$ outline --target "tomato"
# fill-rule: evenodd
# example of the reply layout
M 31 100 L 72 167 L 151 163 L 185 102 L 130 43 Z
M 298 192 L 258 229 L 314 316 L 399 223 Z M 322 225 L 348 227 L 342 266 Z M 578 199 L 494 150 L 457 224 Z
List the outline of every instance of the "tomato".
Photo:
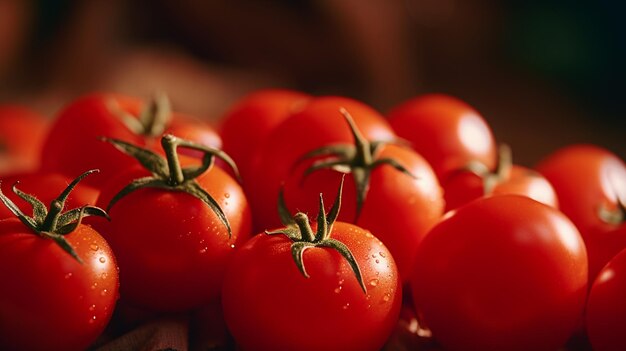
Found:
M 207 125 L 191 117 L 171 112 L 166 98 L 159 96 L 147 106 L 139 99 L 122 95 L 95 93 L 78 98 L 59 112 L 52 124 L 50 132 L 45 142 L 41 162 L 43 170 L 73 175 L 85 169 L 97 168 L 101 170 L 101 176 L 86 180 L 91 185 L 100 186 L 117 171 L 136 164 L 133 159 L 115 150 L 100 140 L 105 137 L 120 139 L 131 143 L 158 149 L 159 139 L 163 133 L 169 133 L 214 147 L 220 147 L 221 141 L 217 132 Z
M 446 210 L 451 210 L 480 197 L 501 194 L 516 194 L 526 196 L 550 206 L 558 208 L 558 201 L 556 193 L 551 185 L 540 173 L 525 167 L 513 164 L 509 147 L 503 144 L 500 149 L 500 158 L 495 170 L 490 170 L 480 163 L 471 162 L 467 168 L 450 174 L 446 181 L 444 191 L 446 206 Z
M 622 350 L 626 349 L 626 335 L 624 332 L 626 329 L 626 297 L 626 249 L 624 249 L 609 262 L 601 271 L 598 275 L 591 289 L 587 304 L 586 315 L 586 328 L 590 342 L 594 350 L 599 351 L 618 350 Z
M 286 119 L 299 110 L 312 98 L 308 95 L 297 91 L 278 89 L 266 89 L 253 92 L 240 100 L 223 116 L 220 128 L 220 133 L 223 143 L 223 150 L 230 155 L 237 164 L 241 173 L 245 188 L 249 178 L 253 175 L 251 167 L 257 151 L 273 129 Z
M 35 215 L 29 219 L 18 209 L 16 214 L 22 219 L 10 218 L 0 220 L 0 265 L 6 268 L 0 270 L 0 278 L 4 286 L 0 291 L 0 348 L 14 350 L 84 350 L 96 340 L 106 327 L 111 316 L 118 296 L 118 273 L 114 255 L 107 243 L 98 232 L 81 222 L 83 215 L 105 215 L 102 210 L 91 207 L 76 209 L 63 213 L 64 202 L 62 194 L 46 213 L 35 211 Z M 2 194 L 2 201 L 16 210 L 17 206 Z M 30 199 L 32 206 L 41 209 L 45 206 L 37 200 Z
M 410 275 L 417 247 L 432 226 L 438 222 L 443 213 L 443 195 L 436 177 L 429 164 L 418 154 L 409 148 L 388 143 L 382 143 L 371 150 L 376 141 L 370 142 L 362 138 L 355 128 L 353 145 L 331 144 L 335 148 L 339 147 L 341 151 L 324 156 L 305 159 L 296 166 L 284 182 L 284 196 L 287 207 L 307 213 L 314 213 L 316 207 L 314 202 L 305 200 L 315 198 L 316 193 L 332 194 L 343 173 L 350 173 L 346 181 L 346 187 L 340 220 L 353 223 L 374 233 L 383 242 L 393 255 L 403 282 Z M 361 149 L 367 150 L 363 156 L 354 155 L 346 157 L 338 153 L 352 152 Z M 321 166 L 326 161 L 333 167 L 317 169 L 309 174 L 310 169 Z M 346 130 L 351 125 L 344 120 Z M 337 166 L 344 167 L 346 170 L 337 170 Z
M 50 204 L 67 186 L 73 180 L 67 176 L 57 173 L 51 173 L 38 172 L 30 173 L 14 174 L 10 176 L 0 177 L 6 196 L 20 207 L 25 207 L 28 203 L 13 193 L 7 190 L 19 181 L 18 188 L 27 193 L 37 194 L 37 198 L 45 204 Z M 66 208 L 73 209 L 87 204 L 91 205 L 95 205 L 99 192 L 98 190 L 85 184 L 78 183 L 66 201 Z M 3 206 L 0 209 L 0 219 L 14 217 L 10 210 Z
M 277 231 L 256 235 L 236 252 L 226 274 L 223 287 L 222 300 L 225 320 L 237 344 L 244 350 L 380 350 L 392 331 L 397 321 L 401 304 L 401 284 L 392 256 L 385 246 L 368 231 L 348 223 L 335 221 L 339 206 L 336 201 L 328 217 L 324 213 L 324 206 L 321 202 L 317 224 L 310 225 L 308 217 L 300 212 L 294 216 L 295 223 Z
M 380 114 L 372 108 L 358 101 L 344 97 L 326 96 L 313 99 L 300 111 L 296 113 L 274 128 L 261 148 L 254 171 L 254 176 L 248 184 L 249 194 L 254 217 L 254 226 L 257 231 L 276 227 L 281 224 L 276 214 L 275 205 L 281 185 L 292 172 L 296 164 L 306 153 L 327 145 L 339 143 L 352 143 L 354 139 L 350 130 L 340 112 L 340 108 L 345 108 L 352 116 L 355 123 L 363 136 L 369 140 L 393 141 L 396 137 L 391 128 Z M 335 182 L 332 186 L 337 187 Z
M 410 142 L 412 147 L 430 163 L 438 177 L 439 181 L 445 186 L 447 178 L 451 173 L 464 168 L 471 162 L 478 162 L 482 164 L 488 169 L 494 169 L 496 165 L 496 145 L 491 129 L 485 120 L 475 109 L 464 102 L 454 97 L 442 94 L 427 94 L 409 100 L 393 108 L 388 115 L 389 122 L 397 134 Z
M 118 141 L 112 141 L 116 146 L 137 158 L 145 168 L 131 168 L 113 178 L 103 188 L 97 204 L 109 208 L 110 222 L 101 224 L 98 228 L 116 253 L 120 270 L 121 298 L 132 305 L 156 311 L 179 311 L 188 310 L 215 301 L 219 296 L 224 271 L 234 249 L 242 244 L 249 237 L 251 224 L 249 207 L 240 185 L 223 170 L 206 162 L 212 158 L 214 150 L 167 135 L 162 138 L 167 157 L 167 161 L 159 154 Z M 205 153 L 202 166 L 197 166 L 183 156 L 179 158 L 177 147 L 188 148 Z M 129 184 L 144 184 L 135 187 Z
M 2 105 L 0 108 L 0 175 L 18 172 L 24 172 L 33 171 L 37 169 L 39 165 L 39 156 L 43 141 L 48 130 L 48 121 L 42 116 L 24 107 L 15 105 Z
M 433 228 L 418 248 L 411 285 L 416 309 L 437 340 L 448 350 L 556 350 L 563 345 L 581 323 L 587 288 L 587 257 L 584 244 L 575 226 L 558 210 L 523 196 L 515 195 L 500 195 L 476 200 L 451 212 Z
M 558 196 L 561 211 L 567 215 L 577 226 L 586 244 L 589 257 L 589 274 L 590 284 L 594 280 L 598 272 L 613 256 L 626 247 L 626 230 L 624 226 L 624 212 L 623 207 L 626 202 L 626 165 L 619 157 L 607 150 L 594 145 L 572 145 L 558 150 L 544 159 L 537 165 L 537 169 L 551 182 Z

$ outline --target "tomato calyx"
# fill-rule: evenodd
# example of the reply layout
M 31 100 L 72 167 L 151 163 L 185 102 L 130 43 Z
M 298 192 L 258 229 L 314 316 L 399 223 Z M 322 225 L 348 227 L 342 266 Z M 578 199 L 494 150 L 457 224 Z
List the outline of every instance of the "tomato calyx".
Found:
M 95 206 L 87 205 L 64 212 L 65 202 L 72 191 L 81 180 L 87 176 L 99 170 L 95 169 L 85 172 L 71 182 L 63 192 L 55 199 L 50 204 L 49 209 L 39 200 L 34 196 L 23 192 L 17 188 L 18 182 L 15 183 L 12 188 L 13 192 L 28 203 L 33 207 L 33 216 L 30 217 L 23 213 L 18 206 L 5 195 L 0 188 L 0 201 L 25 225 L 39 236 L 45 238 L 53 240 L 65 251 L 82 264 L 82 261 L 73 248 L 67 241 L 64 236 L 74 231 L 81 223 L 83 218 L 89 216 L 99 216 L 109 219 L 108 214 L 102 209 Z
M 608 224 L 618 226 L 626 222 L 626 205 L 618 196 L 616 207 L 613 209 L 610 208 L 605 204 L 599 207 L 598 211 L 598 215 L 601 220 Z
M 322 169 L 330 169 L 345 174 L 352 174 L 356 188 L 356 207 L 355 222 L 359 216 L 369 190 L 371 173 L 376 168 L 383 165 L 390 165 L 395 169 L 413 178 L 417 178 L 394 158 L 376 158 L 377 154 L 381 147 L 391 143 L 402 144 L 402 140 L 398 139 L 393 141 L 381 141 L 383 140 L 370 141 L 365 138 L 356 125 L 353 118 L 345 108 L 340 108 L 339 111 L 342 115 L 348 124 L 354 140 L 354 144 L 337 144 L 324 146 L 307 153 L 296 161 L 295 166 L 307 159 L 322 157 L 305 170 L 302 180 L 303 181 L 311 174 Z
M 303 259 L 304 251 L 310 248 L 317 247 L 324 247 L 333 249 L 340 253 L 348 262 L 356 277 L 364 293 L 368 293 L 366 289 L 359 266 L 351 251 L 345 244 L 338 240 L 330 238 L 334 224 L 338 216 L 341 204 L 341 199 L 344 177 L 342 177 L 338 192 L 332 207 L 327 215 L 325 212 L 323 196 L 320 192 L 319 206 L 319 210 L 317 218 L 317 231 L 314 233 L 309 221 L 308 217 L 305 213 L 301 212 L 296 213 L 292 218 L 285 218 L 284 215 L 288 212 L 284 205 L 284 200 L 281 191 L 279 202 L 279 208 L 282 207 L 279 211 L 283 224 L 287 227 L 273 231 L 265 231 L 265 234 L 270 235 L 282 234 L 289 238 L 292 242 L 291 249 L 292 256 L 297 267 L 304 277 L 309 278 Z
M 130 131 L 137 135 L 153 138 L 161 136 L 165 131 L 171 120 L 172 114 L 171 105 L 169 99 L 165 93 L 156 93 L 141 111 L 138 118 L 123 110 L 115 100 L 111 99 L 108 103 L 108 107 Z
M 509 179 L 513 165 L 511 148 L 506 144 L 500 144 L 498 152 L 498 158 L 495 170 L 491 171 L 486 165 L 478 161 L 471 161 L 464 167 L 453 173 L 458 174 L 468 172 L 477 176 L 482 180 L 483 186 L 483 195 L 488 195 L 492 193 L 497 185 Z
M 117 139 L 102 138 L 102 140 L 110 143 L 119 150 L 136 159 L 144 167 L 153 175 L 133 180 L 115 195 L 110 201 L 107 207 L 107 211 L 111 209 L 115 203 L 128 194 L 143 188 L 158 188 L 173 191 L 179 191 L 187 193 L 199 199 L 211 208 L 228 231 L 229 239 L 232 233 L 230 224 L 225 214 L 215 199 L 197 183 L 196 178 L 208 171 L 214 164 L 216 156 L 231 167 L 239 179 L 239 172 L 233 160 L 224 151 L 176 137 L 170 134 L 162 135 L 161 142 L 162 147 L 165 152 L 165 158 L 157 153 Z M 177 151 L 179 147 L 196 150 L 203 153 L 201 165 L 197 166 L 181 167 Z

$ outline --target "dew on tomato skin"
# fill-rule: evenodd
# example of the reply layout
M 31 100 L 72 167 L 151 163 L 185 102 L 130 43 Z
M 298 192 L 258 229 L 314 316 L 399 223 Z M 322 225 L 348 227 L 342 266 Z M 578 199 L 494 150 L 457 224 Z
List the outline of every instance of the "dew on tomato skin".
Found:
M 105 272 L 103 272 L 102 274 L 101 272 L 100 278 L 102 279 L 106 279 L 108 276 L 109 275 Z
M 350 304 L 348 303 L 346 303 L 342 308 L 344 309 L 342 310 L 347 310 L 349 308 Z
M 342 291 L 342 286 L 340 286 L 336 288 L 335 287 L 334 291 L 337 295 L 338 294 Z
M 390 301 L 391 299 L 391 295 L 390 293 L 386 293 L 383 297 L 382 299 L 382 303 L 385 303 Z
M 205 247 L 199 250 L 199 252 L 200 254 L 204 254 L 208 251 L 208 247 Z
M 235 245 L 233 244 L 230 245 L 231 249 L 235 249 Z
M 97 316 L 93 315 L 95 316 L 92 316 L 89 320 L 89 324 L 94 324 L 97 318 Z
M 372 234 L 369 232 L 368 232 L 364 235 L 368 238 L 373 238 L 373 234 Z
M 98 251 L 99 247 L 97 244 L 94 243 L 90 245 L 90 249 L 93 251 Z
M 372 258 L 376 258 L 376 255 L 374 254 L 371 255 Z
M 92 290 L 95 290 L 98 285 L 98 283 L 96 282 L 94 282 L 91 287 Z
M 97 305 L 93 304 L 89 307 L 89 311 L 93 312 L 96 308 L 96 306 Z
M 380 257 L 385 258 L 386 256 L 384 252 L 379 252 Z
M 378 279 L 372 279 L 369 283 L 370 286 L 372 287 L 376 287 L 378 285 L 379 281 Z
M 229 198 L 230 197 L 230 193 L 225 193 L 224 196 L 225 198 Z
M 374 261 L 378 264 L 381 262 L 379 261 L 381 260 L 377 259 Z
M 70 272 L 70 273 L 65 274 L 64 278 L 67 280 L 71 278 L 73 275 L 74 274 Z
M 99 258 L 99 262 L 104 264 L 105 262 L 106 264 L 106 258 L 102 256 L 102 257 Z
M 106 296 L 108 294 L 108 290 L 107 289 L 103 289 L 100 294 L 102 295 L 100 296 Z
M 228 206 L 229 204 L 229 202 L 228 201 L 224 201 L 223 204 L 224 206 Z

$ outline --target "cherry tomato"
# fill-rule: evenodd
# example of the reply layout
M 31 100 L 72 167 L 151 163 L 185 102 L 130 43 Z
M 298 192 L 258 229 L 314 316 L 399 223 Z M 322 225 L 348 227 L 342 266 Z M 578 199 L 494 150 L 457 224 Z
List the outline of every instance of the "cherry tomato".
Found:
M 163 133 L 169 133 L 214 147 L 219 147 L 222 142 L 214 129 L 191 117 L 170 112 L 167 98 L 158 95 L 149 105 L 139 99 L 115 94 L 94 93 L 74 100 L 59 113 L 54 120 L 44 146 L 41 162 L 43 170 L 73 175 L 85 169 L 97 168 L 101 170 L 101 176 L 87 179 L 89 185 L 100 186 L 117 171 L 136 164 L 133 159 L 115 150 L 100 139 L 104 137 L 120 139 L 135 144 L 159 149 L 159 139 Z
M 39 156 L 44 139 L 48 129 L 48 121 L 42 116 L 24 107 L 15 105 L 4 105 L 0 107 L 0 175 L 21 172 L 35 171 L 39 166 Z
M 222 169 L 207 163 L 200 169 L 183 155 L 178 159 L 178 151 L 174 145 L 208 153 L 205 146 L 194 144 L 166 134 L 163 145 L 172 148 L 167 151 L 167 161 L 159 154 L 118 141 L 112 143 L 139 159 L 147 168 L 131 168 L 111 179 L 103 188 L 98 201 L 99 206 L 108 207 L 111 220 L 98 227 L 115 252 L 120 266 L 121 298 L 132 305 L 156 311 L 180 311 L 192 309 L 216 301 L 219 297 L 224 271 L 232 253 L 249 237 L 251 224 L 249 207 L 240 185 Z M 145 184 L 145 186 L 134 186 L 130 192 L 129 184 Z
M 494 169 L 496 165 L 496 144 L 490 127 L 480 114 L 473 108 L 464 102 L 451 96 L 440 94 L 427 94 L 412 99 L 393 108 L 388 115 L 389 122 L 397 134 L 411 143 L 412 147 L 430 163 L 438 177 L 439 181 L 444 185 L 449 174 L 465 167 L 471 162 L 479 162 L 489 169 Z
M 273 129 L 286 119 L 299 110 L 311 99 L 309 95 L 296 91 L 277 89 L 267 89 L 253 92 L 240 100 L 223 116 L 220 128 L 220 133 L 223 143 L 223 150 L 230 155 L 237 164 L 242 176 L 245 188 L 253 174 L 251 169 L 256 153 Z
M 587 304 L 586 315 L 586 327 L 589 339 L 594 350 L 598 351 L 621 350 L 626 349 L 626 335 L 624 332 L 626 329 L 626 294 L 626 248 L 616 256 L 601 270 L 592 286 Z
M 118 295 L 118 273 L 114 255 L 107 243 L 94 229 L 81 223 L 82 215 L 96 214 L 105 215 L 102 210 L 86 206 L 82 211 L 77 209 L 62 213 L 64 200 L 57 199 L 46 213 L 36 211 L 34 216 L 29 219 L 20 210 L 16 213 L 22 219 L 12 218 L 0 219 L 0 265 L 6 268 L 0 270 L 0 279 L 4 285 L 0 292 L 0 348 L 11 350 L 86 350 L 104 330 L 110 320 Z M 36 200 L 30 200 L 34 207 L 42 209 L 44 205 Z M 12 202 L 2 194 L 4 204 Z
M 310 225 L 308 217 L 302 212 L 294 216 L 296 224 L 265 234 L 256 235 L 235 253 L 224 280 L 222 299 L 225 320 L 237 344 L 244 350 L 357 350 L 361 351 L 380 350 L 395 326 L 401 305 L 401 284 L 392 256 L 385 246 L 368 231 L 346 222 L 335 222 L 335 218 L 318 216 L 317 225 Z M 322 203 L 319 208 L 324 212 Z
M 451 212 L 431 230 L 418 249 L 414 274 L 411 284 L 415 306 L 438 341 L 448 350 L 555 350 L 563 346 L 581 322 L 587 287 L 587 258 L 584 244 L 575 226 L 558 210 L 523 196 L 513 195 L 500 195 L 476 200 Z
M 509 147 L 503 144 L 500 149 L 499 161 L 494 171 L 477 162 L 470 162 L 466 168 L 450 174 L 444 185 L 444 190 L 446 205 L 446 210 L 451 210 L 480 197 L 502 194 L 516 194 L 526 196 L 550 206 L 558 208 L 558 201 L 556 193 L 551 185 L 540 173 L 525 167 L 513 164 Z

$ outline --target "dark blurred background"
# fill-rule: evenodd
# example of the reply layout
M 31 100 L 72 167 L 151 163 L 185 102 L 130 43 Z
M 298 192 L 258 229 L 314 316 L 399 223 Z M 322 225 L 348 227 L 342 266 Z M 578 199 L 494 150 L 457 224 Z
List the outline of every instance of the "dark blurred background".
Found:
M 530 165 L 560 146 L 580 142 L 596 143 L 626 158 L 626 88 L 626 25 L 623 2 L 611 0 L 531 0 L 521 1 L 467 0 L 239 0 L 220 1 L 166 0 L 0 0 L 0 102 L 20 102 L 50 116 L 73 97 L 94 90 L 109 90 L 145 97 L 160 89 L 169 93 L 176 109 L 216 121 L 232 103 L 249 91 L 267 87 L 285 87 L 317 94 L 337 94 L 358 98 L 384 112 L 406 99 L 428 92 L 443 92 L 457 96 L 477 108 L 490 123 L 498 140 L 512 145 L 518 163 Z

